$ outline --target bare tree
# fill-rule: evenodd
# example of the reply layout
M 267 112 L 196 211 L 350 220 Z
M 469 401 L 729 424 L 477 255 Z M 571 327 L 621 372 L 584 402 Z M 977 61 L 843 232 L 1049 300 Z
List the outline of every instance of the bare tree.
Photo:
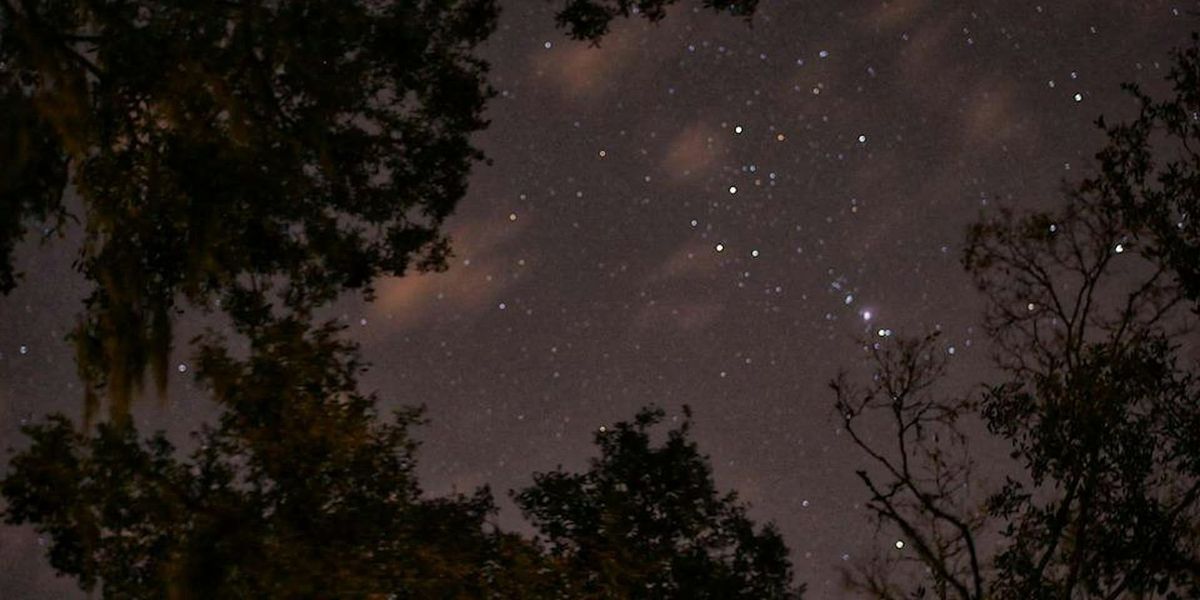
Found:
M 934 393 L 933 386 L 945 374 L 947 352 L 938 344 L 936 334 L 924 338 L 877 342 L 868 346 L 875 368 L 869 386 L 851 384 L 844 373 L 831 383 L 842 423 L 854 443 L 875 462 L 876 469 L 856 472 L 871 494 L 867 506 L 882 527 L 893 527 L 901 534 L 896 550 L 906 550 L 887 557 L 877 556 L 869 566 L 847 576 L 851 586 L 878 598 L 925 597 L 973 599 L 982 597 L 985 575 L 976 538 L 983 521 L 977 501 L 973 507 L 968 487 L 974 466 L 960 422 L 978 408 L 971 398 L 947 399 Z M 929 580 L 906 593 L 903 586 L 891 578 L 897 564 L 920 564 L 928 569 Z M 869 422 L 883 418 L 892 436 L 887 444 L 876 443 L 862 432 Z
M 946 366 L 932 339 L 883 342 L 872 350 L 877 371 L 870 386 L 859 390 L 840 378 L 833 385 L 846 429 L 882 474 L 859 473 L 871 494 L 870 508 L 883 523 L 899 528 L 916 557 L 877 561 L 853 580 L 874 597 L 1003 598 L 1179 598 L 1200 596 L 1200 388 L 1185 351 L 1195 344 L 1194 225 L 1190 220 L 1200 168 L 1193 142 L 1200 136 L 1195 98 L 1200 97 L 1200 55 L 1194 47 L 1176 53 L 1175 98 L 1158 104 L 1133 89 L 1142 101 L 1142 115 L 1132 123 L 1107 128 L 1110 144 L 1099 154 L 1101 173 L 1068 191 L 1063 205 L 1056 210 L 1022 213 L 1003 209 L 970 227 L 963 264 L 986 299 L 985 327 L 1002 380 L 987 386 L 979 400 L 941 397 L 930 389 Z M 966 415 L 980 415 L 991 433 L 1008 444 L 1015 469 L 977 511 L 970 488 L 972 462 L 959 427 Z M 864 418 L 882 415 L 891 420 L 894 441 L 888 449 L 861 434 Z M 903 587 L 887 576 L 894 563 L 914 560 L 926 569 L 920 584 Z M 979 544 L 984 525 L 999 532 L 998 544 Z M 1154 156 L 1166 165 L 1156 172 Z

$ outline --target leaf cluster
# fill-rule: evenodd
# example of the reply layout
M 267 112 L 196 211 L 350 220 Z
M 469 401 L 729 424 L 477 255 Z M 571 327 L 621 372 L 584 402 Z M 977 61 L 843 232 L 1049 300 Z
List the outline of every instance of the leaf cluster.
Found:
M 770 526 L 757 531 L 734 492 L 719 494 L 707 459 L 688 438 L 691 425 L 689 409 L 681 426 L 669 431 L 663 445 L 655 446 L 649 431 L 666 416 L 660 408 L 641 409 L 634 420 L 594 434 L 600 454 L 582 474 L 557 471 L 535 474 L 535 485 L 514 495 L 517 505 L 546 538 L 551 555 L 564 564 L 572 584 L 573 598 L 799 598 L 801 590 L 791 585 L 792 573 L 787 550 L 778 532 Z
M 89 384 L 89 406 L 95 407 L 102 389 L 113 402 L 114 416 L 122 416 L 148 368 L 163 391 L 174 313 L 186 306 L 229 308 L 235 322 L 255 317 L 237 310 L 277 302 L 283 310 L 304 312 L 352 289 L 369 293 L 375 277 L 443 267 L 450 247 L 439 227 L 464 194 L 470 166 L 482 158 L 469 136 L 486 125 L 481 112 L 493 92 L 485 80 L 487 65 L 473 51 L 494 29 L 497 9 L 492 0 L 345 2 L 29 1 L 3 0 L 0 9 L 0 146 L 13 150 L 0 177 L 0 208 L 9 209 L 0 232 L 0 292 L 14 286 L 10 252 L 30 219 L 64 218 L 62 191 L 70 187 L 78 197 L 85 238 L 75 265 L 95 286 L 74 334 L 80 372 Z

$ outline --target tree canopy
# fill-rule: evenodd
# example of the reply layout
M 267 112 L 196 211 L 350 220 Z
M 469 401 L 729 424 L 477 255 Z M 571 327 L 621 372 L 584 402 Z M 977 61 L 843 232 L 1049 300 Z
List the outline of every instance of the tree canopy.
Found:
M 497 8 L 492 0 L 353 2 L 83 2 L 4 2 L 0 5 L 0 146 L 11 150 L 0 185 L 6 217 L 0 232 L 0 292 L 14 287 L 10 253 L 32 217 L 65 223 L 64 189 L 77 193 L 86 237 L 75 266 L 95 285 L 75 334 L 79 366 L 94 406 L 104 388 L 119 418 L 149 367 L 162 389 L 172 340 L 171 325 L 181 299 L 201 308 L 223 307 L 235 321 L 256 320 L 271 301 L 294 312 L 327 302 L 344 290 L 367 290 L 377 275 L 443 267 L 449 246 L 439 227 L 464 194 L 470 166 L 482 157 L 468 137 L 486 125 L 480 114 L 492 92 L 485 79 L 487 66 L 473 51 L 494 30 Z
M 562 9 L 555 15 L 558 27 L 566 29 L 572 38 L 597 43 L 609 32 L 612 21 L 618 18 L 627 18 L 633 15 L 639 15 L 651 22 L 657 23 L 665 17 L 668 7 L 677 4 L 679 0 L 564 0 Z M 759 0 L 703 0 L 702 6 L 715 12 L 750 18 L 756 10 Z
M 839 380 L 834 386 L 845 426 L 878 469 L 859 473 L 872 495 L 869 507 L 881 522 L 897 529 L 926 570 L 911 586 L 887 575 L 898 559 L 882 561 L 854 577 L 857 586 L 878 598 L 924 597 L 972 599 L 1186 597 L 1200 596 L 1200 381 L 1193 356 L 1197 291 L 1196 183 L 1199 179 L 1197 109 L 1200 96 L 1200 48 L 1194 35 L 1190 46 L 1176 52 L 1170 76 L 1174 96 L 1159 102 L 1128 85 L 1142 109 L 1134 120 L 1105 128 L 1109 143 L 1096 155 L 1100 172 L 1069 189 L 1061 208 L 1020 213 L 1001 209 L 971 226 L 963 263 L 988 303 L 984 321 L 1002 377 L 973 398 L 945 397 L 933 389 L 944 368 L 944 350 L 932 339 L 875 345 L 873 382 L 864 388 Z M 995 489 L 981 491 L 961 423 L 974 417 L 1008 445 L 1015 470 Z M 893 420 L 894 442 L 889 448 L 856 433 L 860 421 L 873 415 Z
M 1141 109 L 1136 119 L 1111 125 L 1100 119 L 1097 124 L 1105 130 L 1110 142 L 1096 157 L 1101 167 L 1100 175 L 1083 183 L 1083 191 L 1105 197 L 1119 213 L 1133 239 L 1145 242 L 1139 250 L 1174 277 L 1187 299 L 1193 302 L 1200 301 L 1200 198 L 1196 191 L 1200 181 L 1200 146 L 1200 118 L 1200 47 L 1194 33 L 1191 43 L 1174 51 L 1167 81 L 1171 86 L 1171 96 L 1160 100 L 1149 96 L 1132 84 L 1124 86 L 1138 101 Z
M 0 488 L 9 504 L 4 517 L 11 523 L 31 522 L 48 538 L 50 564 L 88 589 L 100 588 L 105 598 L 204 598 L 227 597 L 290 598 L 347 597 L 486 597 L 489 589 L 504 583 L 506 557 L 521 557 L 524 542 L 485 524 L 495 509 L 486 488 L 464 496 L 424 498 L 414 473 L 416 445 L 408 431 L 419 419 L 419 410 L 402 410 L 388 418 L 376 414 L 376 399 L 354 389 L 360 366 L 352 346 L 338 339 L 332 325 L 313 329 L 293 319 L 267 325 L 254 336 L 250 357 L 236 360 L 213 339 L 201 345 L 197 377 L 224 409 L 217 423 L 196 433 L 196 449 L 183 458 L 161 434 L 143 440 L 129 422 L 101 422 L 94 433 L 79 433 L 62 414 L 25 428 L 33 446 L 14 458 Z
M 687 437 L 688 423 L 672 431 L 661 449 L 650 445 L 647 429 L 663 417 L 662 410 L 645 410 L 596 438 L 603 454 L 586 474 L 545 473 L 514 497 L 549 545 L 499 530 L 491 521 L 496 508 L 486 487 L 465 495 L 432 498 L 422 493 L 415 474 L 416 446 L 409 434 L 421 411 L 407 408 L 386 419 L 376 413 L 376 398 L 355 390 L 359 364 L 354 347 L 337 337 L 338 329 L 284 318 L 256 331 L 249 358 L 236 359 L 212 336 L 200 345 L 197 377 L 223 409 L 216 424 L 196 432 L 196 449 L 184 457 L 160 434 L 142 439 L 130 422 L 104 422 L 81 434 L 63 414 L 24 428 L 33 445 L 13 458 L 0 490 L 7 502 L 5 522 L 31 524 L 48 539 L 50 565 L 106 598 L 321 597 L 478 598 L 797 598 L 787 548 L 773 526 L 757 529 L 733 494 L 718 495 L 707 460 Z
M 669 598 L 773 599 L 800 598 L 802 588 L 794 587 L 787 547 L 772 525 L 757 531 L 734 492 L 719 494 L 707 460 L 689 438 L 691 412 L 685 408 L 683 423 L 668 432 L 663 445 L 653 444 L 650 430 L 666 416 L 662 409 L 641 409 L 632 422 L 624 422 L 597 432 L 593 438 L 601 453 L 582 474 L 559 470 L 534 475 L 535 484 L 514 495 L 519 507 L 548 543 L 552 558 L 563 563 L 569 575 L 571 597 L 592 598 L 664 599 Z

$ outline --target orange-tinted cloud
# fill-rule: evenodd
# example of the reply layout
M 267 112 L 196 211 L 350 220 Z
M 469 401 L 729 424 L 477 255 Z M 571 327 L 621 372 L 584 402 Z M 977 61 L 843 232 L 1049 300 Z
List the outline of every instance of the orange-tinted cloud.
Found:
M 680 247 L 673 253 L 651 274 L 650 281 L 674 278 L 683 278 L 697 276 L 706 276 L 714 272 L 718 265 L 717 260 L 712 256 L 713 251 L 711 246 L 698 243 L 689 243 Z
M 932 6 L 931 0 L 894 0 L 890 2 L 882 3 L 871 15 L 871 20 L 880 28 L 892 29 L 911 26 L 925 12 Z
M 966 144 L 977 144 L 988 141 L 1001 141 L 1012 137 L 1020 126 L 1020 122 L 1014 109 L 1014 99 L 1013 84 L 1009 82 L 985 82 L 979 86 L 971 98 L 971 105 L 966 114 Z
M 714 160 L 721 150 L 721 137 L 715 129 L 700 123 L 689 126 L 675 136 L 670 143 L 663 164 L 663 169 L 672 176 L 679 177 L 690 175 L 711 165 Z
M 432 313 L 451 311 L 477 313 L 494 307 L 501 296 L 514 282 L 510 272 L 514 268 L 514 259 L 505 250 L 529 223 L 524 220 L 491 223 L 480 220 L 448 228 L 453 244 L 455 256 L 450 261 L 450 269 L 441 273 L 414 273 L 401 277 L 384 279 L 377 286 L 377 299 L 370 307 L 376 316 L 384 316 L 401 327 L 427 319 Z
M 905 76 L 899 81 L 906 81 L 915 94 L 925 99 L 927 103 L 949 102 L 956 97 L 956 80 L 962 76 L 960 65 L 950 48 L 966 43 L 967 35 L 962 32 L 963 15 L 961 10 L 946 10 L 933 13 L 927 18 L 914 18 L 910 21 L 905 21 L 911 29 L 906 28 L 904 33 L 908 38 L 901 47 L 900 60 L 896 63 Z M 927 77 L 929 73 L 938 73 L 941 80 L 933 84 Z
M 549 77 L 565 96 L 577 98 L 593 98 L 602 94 L 606 88 L 617 89 L 622 78 L 621 74 L 629 65 L 636 49 L 633 36 L 618 30 L 605 37 L 603 45 L 598 47 L 584 42 L 563 40 L 551 49 L 537 52 L 533 57 L 532 62 L 535 72 L 539 75 Z

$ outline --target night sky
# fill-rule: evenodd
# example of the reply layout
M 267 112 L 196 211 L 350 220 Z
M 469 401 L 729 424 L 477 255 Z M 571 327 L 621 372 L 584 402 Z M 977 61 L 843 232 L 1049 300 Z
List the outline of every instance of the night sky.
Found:
M 1092 120 L 1130 118 L 1135 106 L 1118 84 L 1133 81 L 1161 92 L 1171 49 L 1200 27 L 1191 2 L 811 2 L 764 0 L 752 23 L 703 11 L 685 0 L 657 27 L 639 18 L 617 22 L 599 49 L 570 40 L 554 27 L 554 3 L 505 1 L 498 31 L 484 47 L 498 94 L 489 107 L 490 127 L 477 141 L 494 163 L 477 167 L 468 194 L 448 224 L 456 252 L 446 273 L 382 280 L 374 304 L 347 297 L 328 314 L 346 321 L 373 367 L 361 383 L 388 404 L 425 403 L 431 423 L 420 430 L 422 483 L 434 495 L 489 484 L 503 505 L 502 525 L 522 528 L 506 491 L 529 483 L 531 472 L 584 466 L 595 430 L 654 402 L 678 417 L 683 403 L 695 409 L 695 437 L 712 459 L 719 487 L 738 490 L 756 520 L 776 522 L 791 547 L 797 575 L 815 599 L 843 596 L 837 569 L 895 541 L 875 535 L 854 470 L 866 464 L 839 429 L 827 383 L 840 369 L 862 369 L 864 339 L 940 331 L 954 353 L 947 391 L 965 390 L 987 379 L 987 343 L 977 326 L 982 303 L 959 264 L 964 228 L 992 206 L 1054 207 L 1063 185 L 1095 172 L 1091 158 L 1104 141 Z M 55 410 L 81 415 L 82 398 L 66 333 L 73 324 L 88 285 L 70 269 L 80 232 L 45 246 L 27 243 L 17 258 L 27 280 L 0 303 L 0 446 L 21 446 L 20 423 Z M 184 341 L 204 324 L 186 316 L 178 332 L 170 397 L 164 404 L 148 397 L 135 408 L 141 429 L 167 428 L 180 442 L 216 409 L 193 388 Z M 0 598 L 77 596 L 73 582 L 55 578 L 31 529 L 0 528 Z

